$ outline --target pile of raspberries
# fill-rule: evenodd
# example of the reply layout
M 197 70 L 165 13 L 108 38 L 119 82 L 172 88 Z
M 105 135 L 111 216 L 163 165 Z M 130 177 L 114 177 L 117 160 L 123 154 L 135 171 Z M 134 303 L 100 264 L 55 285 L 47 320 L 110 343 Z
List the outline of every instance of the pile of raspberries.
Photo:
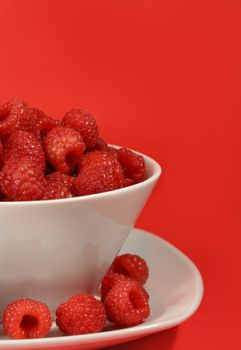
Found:
M 56 313 L 56 323 L 62 333 L 69 335 L 76 335 L 100 332 L 104 329 L 107 320 L 116 324 L 122 327 L 137 325 L 150 316 L 149 295 L 143 287 L 148 277 L 149 273 L 148 267 L 145 261 L 137 255 L 129 254 L 125 254 L 120 256 L 116 257 L 109 270 L 103 279 L 100 287 L 101 301 L 90 294 L 79 294 L 72 297 L 57 308 Z M 20 299 L 9 304 L 4 311 L 2 320 L 4 332 L 13 339 L 40 338 L 46 336 L 50 331 L 52 324 L 51 314 L 47 305 L 39 301 L 31 299 Z
M 146 179 L 146 171 L 143 157 L 125 148 L 118 149 L 108 146 L 104 140 L 100 137 L 98 127 L 95 119 L 91 114 L 79 109 L 72 109 L 66 113 L 61 121 L 53 119 L 38 109 L 29 107 L 25 102 L 19 99 L 13 99 L 0 107 L 0 201 L 26 201 L 59 199 L 105 192 L 136 184 Z

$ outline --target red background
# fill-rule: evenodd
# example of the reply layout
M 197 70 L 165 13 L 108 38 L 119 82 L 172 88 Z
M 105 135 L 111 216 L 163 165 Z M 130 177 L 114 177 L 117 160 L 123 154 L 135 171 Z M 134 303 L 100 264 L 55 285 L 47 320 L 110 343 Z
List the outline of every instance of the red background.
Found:
M 241 145 L 241 2 L 237 0 L 184 0 L 180 1 L 128 0 L 77 1 L 45 0 L 8 0 L 0 2 L 0 103 L 4 102 L 13 97 L 21 97 L 51 115 L 60 117 L 73 106 L 83 106 L 97 117 L 104 137 L 110 142 L 131 147 L 157 159 L 163 167 L 163 174 L 158 187 L 138 221 L 137 226 L 155 232 L 173 243 L 187 254 L 200 267 L 205 283 L 205 297 L 199 310 L 192 318 L 177 328 L 128 344 L 118 346 L 114 349 L 146 349 L 152 346 L 158 346 L 164 350 L 199 349 L 237 349 L 240 330 L 240 289 L 241 169 L 240 165 Z

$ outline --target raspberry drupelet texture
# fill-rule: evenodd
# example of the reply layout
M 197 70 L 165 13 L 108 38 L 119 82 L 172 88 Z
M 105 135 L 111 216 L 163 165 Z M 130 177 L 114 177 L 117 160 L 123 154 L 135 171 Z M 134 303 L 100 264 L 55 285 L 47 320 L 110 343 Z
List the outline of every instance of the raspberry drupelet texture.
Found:
M 1 106 L 0 107 L 0 135 L 5 137 L 7 136 L 16 129 L 20 120 L 24 114 L 27 104 L 23 101 L 19 99 L 15 98 L 6 103 Z
M 106 322 L 106 313 L 103 304 L 91 295 L 87 294 L 80 294 L 71 298 L 67 301 L 59 306 L 56 311 L 56 323 L 60 330 L 64 333 L 68 335 L 73 335 L 93 333 L 101 331 L 104 327 Z
M 108 152 L 100 151 L 93 151 L 83 156 L 80 165 L 79 174 L 75 179 L 73 183 L 73 193 L 78 196 L 92 194 L 109 191 L 123 187 L 124 180 L 123 173 L 121 166 L 115 156 Z
M 29 157 L 36 165 L 38 167 L 43 171 L 45 167 L 45 157 L 42 146 L 40 142 L 36 136 L 30 132 L 24 131 L 19 130 L 12 133 L 9 137 L 6 143 L 4 157 L 5 161 L 12 160 L 18 160 L 24 157 Z
M 36 120 L 37 120 L 36 127 L 38 134 L 41 137 L 45 137 L 49 131 L 61 125 L 61 123 L 59 120 L 55 119 L 54 119 L 48 116 L 43 112 L 40 110 L 36 108 L 30 108 L 30 113 L 35 116 Z
M 3 145 L 1 139 L 0 140 L 0 172 L 4 164 L 4 150 Z M 1 186 L 0 189 L 0 201 L 3 201 L 4 200 L 4 196 L 1 190 Z
M 39 338 L 43 337 L 49 333 L 52 324 L 51 315 L 47 305 L 38 301 L 30 299 L 21 299 L 13 302 L 7 306 L 4 312 L 2 321 L 4 330 L 11 338 L 16 339 L 24 339 Z
M 75 178 L 66 174 L 63 174 L 59 172 L 53 172 L 46 176 L 46 180 L 51 183 L 54 183 L 59 182 L 63 184 L 71 191 L 73 183 L 73 179 Z
M 0 188 L 2 192 L 8 201 L 27 201 L 38 200 L 42 198 L 44 187 L 44 177 L 43 173 L 29 157 L 26 157 L 19 160 L 10 160 L 6 162 L 2 169 L 0 173 Z
M 89 150 L 94 148 L 96 144 L 99 135 L 98 128 L 95 118 L 89 113 L 86 112 L 80 109 L 71 109 L 70 111 L 66 113 L 62 121 L 63 126 L 69 127 L 78 130 L 82 137 L 86 146 L 86 149 Z
M 117 152 L 119 161 L 122 166 L 124 173 L 125 177 L 134 181 L 134 183 L 138 183 L 144 181 L 147 177 L 144 159 L 141 155 L 139 155 L 128 149 L 124 148 L 121 148 L 117 150 Z
M 148 301 L 148 295 L 142 286 L 137 282 L 133 280 L 129 280 L 127 281 L 120 281 L 115 284 L 108 293 L 105 299 L 104 305 L 105 305 L 108 320 L 117 324 L 121 326 L 133 326 L 138 324 L 142 322 L 149 317 L 150 313 L 150 309 Z
M 37 135 L 37 118 L 35 114 L 36 113 L 32 113 L 32 108 L 26 107 L 25 106 L 23 113 L 19 115 L 19 117 L 16 124 L 15 130 L 22 130 L 30 132 L 36 135 Z
M 0 138 L 0 171 L 4 163 L 4 151 L 3 144 L 1 140 Z
M 47 116 L 43 112 L 36 108 L 32 108 L 27 106 L 25 102 L 19 99 L 14 99 L 3 105 L 0 108 L 0 135 L 6 136 L 10 134 L 15 130 L 22 130 L 31 132 L 38 136 L 44 136 L 52 129 L 57 126 L 60 126 L 60 121 Z
M 74 170 L 75 166 L 79 163 L 82 155 L 85 149 L 85 145 L 81 136 L 79 132 L 73 129 L 60 127 L 57 127 L 49 131 L 44 141 L 45 150 L 47 158 L 56 170 L 60 172 L 65 174 L 70 173 Z
M 108 272 L 104 277 L 101 283 L 100 290 L 101 295 L 101 299 L 104 301 L 108 293 L 117 282 L 131 280 L 130 278 L 122 274 Z
M 61 199 L 73 197 L 70 191 L 67 186 L 66 186 L 61 182 L 48 182 L 43 191 L 43 195 L 42 200 L 48 200 Z
M 134 180 L 129 178 L 125 178 L 124 181 L 124 187 L 126 187 L 130 186 L 134 184 Z
M 122 254 L 124 255 L 117 256 L 112 264 L 111 268 L 111 271 L 117 273 L 122 274 L 131 278 L 143 285 L 146 281 L 148 278 L 149 274 L 149 270 L 146 261 L 139 256 L 138 255 L 130 254 Z

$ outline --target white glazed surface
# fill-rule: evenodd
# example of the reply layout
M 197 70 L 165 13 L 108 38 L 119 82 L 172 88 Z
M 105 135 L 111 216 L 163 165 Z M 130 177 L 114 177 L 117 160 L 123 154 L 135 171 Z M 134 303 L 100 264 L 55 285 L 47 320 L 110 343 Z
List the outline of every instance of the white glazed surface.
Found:
M 187 257 L 174 247 L 160 238 L 144 231 L 134 229 L 129 236 L 121 252 L 130 252 L 138 254 L 147 260 L 150 271 L 150 276 L 148 282 L 145 287 L 150 294 L 151 306 L 151 317 L 141 325 L 124 329 L 111 330 L 94 334 L 75 336 L 61 336 L 61 335 L 54 324 L 49 338 L 29 340 L 11 340 L 1 336 L 0 339 L 0 349 L 9 350 L 19 349 L 24 350 L 36 349 L 41 350 L 53 350 L 82 349 L 99 348 L 113 345 L 146 336 L 177 325 L 191 316 L 197 309 L 201 301 L 203 294 L 203 284 L 201 276 L 198 270 L 195 266 Z
M 0 226 L 1 230 L 0 239 L 0 310 L 2 311 L 8 303 L 18 298 L 24 298 L 28 297 L 40 300 L 48 304 L 53 313 L 57 305 L 78 292 L 95 292 L 103 275 L 122 246 L 144 205 L 155 185 L 161 172 L 160 167 L 156 162 L 148 157 L 144 156 L 149 176 L 146 181 L 126 188 L 99 194 L 81 197 L 51 201 L 21 202 L 0 202 Z

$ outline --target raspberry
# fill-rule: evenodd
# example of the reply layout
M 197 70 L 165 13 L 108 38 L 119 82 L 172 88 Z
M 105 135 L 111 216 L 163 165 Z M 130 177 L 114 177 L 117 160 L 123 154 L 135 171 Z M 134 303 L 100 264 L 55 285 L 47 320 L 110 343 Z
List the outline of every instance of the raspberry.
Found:
M 70 173 L 74 170 L 75 166 L 79 163 L 85 147 L 83 140 L 79 132 L 73 129 L 60 127 L 57 127 L 49 131 L 44 141 L 45 149 L 47 157 L 56 170 L 62 173 Z
M 7 136 L 17 127 L 19 120 L 22 116 L 24 113 L 26 107 L 27 107 L 26 103 L 19 99 L 13 99 L 1 106 L 0 107 L 0 135 L 3 136 Z
M 106 311 L 108 320 L 117 324 L 121 326 L 131 326 L 136 325 L 140 323 L 146 319 L 150 315 L 150 311 L 147 294 L 143 287 L 135 281 L 130 280 L 128 281 L 120 281 L 115 284 L 109 292 L 106 297 L 104 304 Z
M 38 301 L 30 299 L 20 299 L 9 304 L 5 310 L 3 316 L 3 326 L 4 330 L 10 337 L 14 339 L 35 338 L 40 338 L 45 336 L 50 330 L 52 324 L 51 315 L 47 305 Z
M 93 151 L 83 156 L 78 176 L 74 179 L 73 186 L 73 193 L 78 196 L 91 194 L 109 191 L 123 187 L 123 181 L 124 181 L 122 168 L 117 159 L 110 153 L 102 151 Z
M 125 178 L 124 181 L 124 187 L 126 187 L 130 186 L 134 184 L 134 180 L 129 178 Z
M 66 113 L 64 117 L 62 122 L 64 126 L 68 127 L 73 128 L 79 131 L 83 139 L 86 146 L 86 149 L 89 150 L 95 147 L 97 140 L 99 132 L 98 131 L 98 127 L 95 119 L 91 114 L 84 111 L 80 109 L 71 109 L 70 111 Z
M 0 187 L 7 200 L 12 201 L 29 201 L 41 199 L 42 197 L 44 186 L 44 178 L 43 174 L 33 161 L 28 157 L 19 160 L 15 160 L 7 161 L 3 167 L 0 173 Z
M 31 132 L 39 136 L 46 136 L 47 132 L 57 126 L 60 126 L 60 121 L 52 119 L 44 114 L 43 112 L 36 108 L 32 108 L 28 107 L 26 103 L 19 99 L 14 99 L 0 107 L 0 135 L 8 135 L 15 130 L 22 130 Z
M 59 199 L 68 198 L 72 197 L 72 195 L 68 188 L 62 183 L 60 182 L 49 182 L 44 188 L 42 200 L 50 200 Z
M 57 318 L 56 323 L 62 332 L 71 335 L 85 334 L 89 333 L 93 333 L 101 331 L 104 327 L 106 322 L 106 313 L 103 304 L 91 295 L 87 294 L 80 294 L 71 298 L 66 302 L 62 304 L 57 308 L 56 313 Z
M 45 167 L 45 158 L 42 146 L 37 137 L 30 132 L 24 131 L 19 130 L 12 133 L 9 137 L 6 143 L 6 147 L 4 157 L 6 161 L 10 160 L 14 160 L 18 161 L 20 159 L 24 157 L 29 157 L 42 171 Z
M 4 150 L 3 145 L 1 139 L 0 140 L 0 170 L 2 168 L 4 161 Z
M 102 300 L 104 301 L 108 293 L 114 285 L 120 281 L 123 281 L 130 280 L 130 278 L 121 274 L 108 272 L 107 273 L 104 277 L 101 283 L 100 291 Z
M 129 254 L 125 254 L 116 257 L 111 267 L 111 271 L 117 273 L 122 274 L 131 278 L 143 285 L 146 281 L 148 278 L 149 274 L 149 270 L 147 265 L 144 259 L 143 259 L 137 255 Z
M 108 151 L 113 153 L 113 155 L 114 153 L 117 158 L 118 156 L 117 149 L 116 148 L 112 146 L 108 146 Z
M 59 172 L 53 172 L 46 176 L 46 180 L 51 183 L 59 182 L 63 184 L 71 191 L 73 182 L 73 177 L 66 174 L 63 174 Z
M 39 132 L 41 137 L 45 137 L 49 131 L 53 129 L 54 128 L 59 127 L 61 123 L 60 121 L 52 118 L 46 115 L 45 114 L 45 113 L 40 110 L 36 108 L 31 108 L 31 113 L 36 116 L 37 122 L 37 129 Z
M 4 104 L 0 106 L 0 115 L 5 115 L 3 114 L 8 113 L 9 110 L 13 107 L 18 106 L 22 106 L 23 108 L 27 108 L 28 106 L 26 102 L 19 98 L 14 98 Z
M 125 177 L 128 178 L 132 179 L 135 183 L 141 182 L 145 180 L 147 175 L 146 176 L 146 171 L 144 159 L 143 157 L 125 148 L 122 148 L 117 150 L 118 156 L 119 161 L 122 166 L 124 173 Z
M 91 167 L 97 165 L 101 165 L 102 163 L 106 164 L 112 164 L 112 162 L 116 162 L 116 159 L 111 153 L 103 151 L 100 151 L 96 150 L 98 151 L 93 151 L 89 152 L 83 156 L 81 160 L 80 167 Z
M 25 109 L 24 107 L 23 113 L 20 115 L 19 116 L 15 129 L 18 130 L 22 130 L 30 132 L 36 135 L 37 133 L 37 117 L 35 113 L 33 113 L 32 108 L 26 107 Z

